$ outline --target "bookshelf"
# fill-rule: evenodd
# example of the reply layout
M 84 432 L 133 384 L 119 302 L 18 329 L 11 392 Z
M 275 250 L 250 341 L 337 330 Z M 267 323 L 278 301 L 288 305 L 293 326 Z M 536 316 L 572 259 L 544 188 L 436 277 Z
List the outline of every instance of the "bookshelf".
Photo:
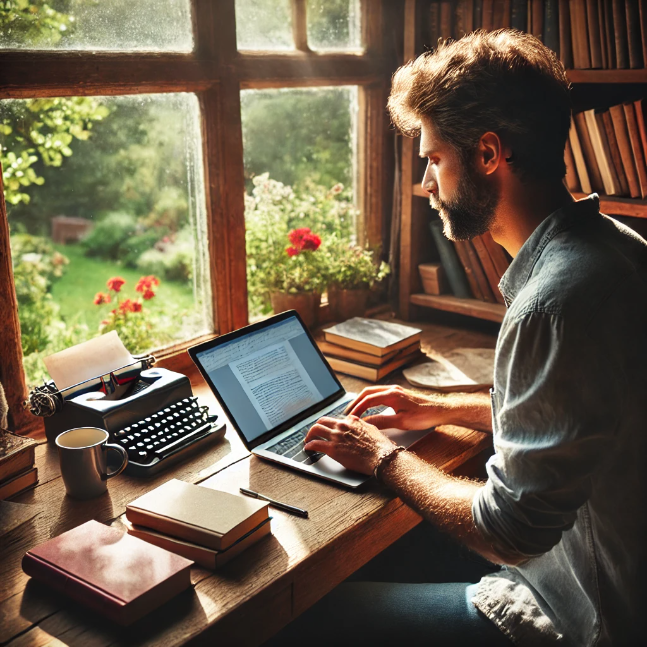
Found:
M 424 170 L 418 157 L 418 140 L 403 138 L 401 144 L 401 184 L 399 310 L 403 320 L 414 318 L 421 308 L 431 308 L 500 323 L 505 313 L 505 306 L 495 303 L 489 303 L 473 298 L 458 298 L 450 294 L 436 295 L 423 293 L 418 264 L 437 260 L 434 255 L 435 247 L 428 228 L 430 209 L 427 197 L 420 183 Z M 647 67 L 633 69 L 566 69 L 572 85 L 575 111 L 619 103 L 632 97 L 645 96 L 647 88 Z M 446 33 L 448 23 L 455 31 L 458 13 L 472 2 L 463 0 L 404 0 L 404 61 L 411 60 L 429 46 L 427 28 L 423 27 L 433 4 L 441 5 L 440 11 L 447 11 L 445 21 L 441 18 L 440 32 L 443 37 L 456 36 L 456 33 Z M 599 190 L 601 210 L 605 214 L 647 220 L 647 199 L 603 195 Z M 585 197 L 585 193 L 572 191 L 572 195 L 577 199 Z M 474 0 L 473 6 L 480 0 Z

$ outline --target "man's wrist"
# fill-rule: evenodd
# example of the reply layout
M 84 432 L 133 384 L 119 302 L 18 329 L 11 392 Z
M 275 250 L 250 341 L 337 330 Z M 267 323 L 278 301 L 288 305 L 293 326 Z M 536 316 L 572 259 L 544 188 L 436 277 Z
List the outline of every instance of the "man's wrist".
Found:
M 406 450 L 405 446 L 395 446 L 395 445 L 386 451 L 382 452 L 376 461 L 373 470 L 374 477 L 379 481 L 381 480 L 381 474 L 383 470 L 389 463 L 393 461 L 398 454 Z

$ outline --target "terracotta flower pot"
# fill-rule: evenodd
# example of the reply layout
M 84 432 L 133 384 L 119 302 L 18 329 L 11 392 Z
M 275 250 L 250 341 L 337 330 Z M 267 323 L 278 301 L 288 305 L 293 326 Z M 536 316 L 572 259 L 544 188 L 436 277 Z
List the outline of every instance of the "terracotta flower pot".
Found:
M 351 318 L 365 315 L 370 289 L 342 289 L 331 287 L 328 290 L 328 297 L 332 318 L 339 321 L 344 321 Z
M 296 310 L 307 327 L 314 327 L 318 319 L 318 312 L 321 300 L 321 294 L 312 292 L 295 294 L 279 292 L 271 292 L 270 299 L 274 313 L 277 314 L 292 309 Z

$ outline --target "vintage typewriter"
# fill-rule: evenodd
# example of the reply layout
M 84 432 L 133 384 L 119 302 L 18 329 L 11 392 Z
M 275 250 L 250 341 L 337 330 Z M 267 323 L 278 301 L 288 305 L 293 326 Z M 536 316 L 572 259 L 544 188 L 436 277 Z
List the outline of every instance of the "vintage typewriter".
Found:
M 210 415 L 207 407 L 198 405 L 197 398 L 193 396 L 189 379 L 184 375 L 162 368 L 151 368 L 154 358 L 146 357 L 110 373 L 59 391 L 52 381 L 33 390 L 26 404 L 35 415 L 43 416 L 47 439 L 52 443 L 61 432 L 74 428 L 88 426 L 103 428 L 110 433 L 110 442 L 120 444 L 128 452 L 129 462 L 125 472 L 133 476 L 150 476 L 200 450 L 207 444 L 219 439 L 224 435 L 225 425 L 216 415 Z

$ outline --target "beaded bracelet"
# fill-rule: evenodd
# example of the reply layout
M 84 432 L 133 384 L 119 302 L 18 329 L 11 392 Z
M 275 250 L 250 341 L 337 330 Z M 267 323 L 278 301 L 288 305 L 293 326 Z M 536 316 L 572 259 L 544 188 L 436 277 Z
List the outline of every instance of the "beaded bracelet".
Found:
M 387 452 L 380 456 L 374 468 L 373 473 L 374 477 L 379 481 L 379 472 L 383 467 L 386 464 L 390 463 L 397 454 L 402 451 L 406 451 L 406 448 L 403 446 L 398 446 L 391 449 Z

